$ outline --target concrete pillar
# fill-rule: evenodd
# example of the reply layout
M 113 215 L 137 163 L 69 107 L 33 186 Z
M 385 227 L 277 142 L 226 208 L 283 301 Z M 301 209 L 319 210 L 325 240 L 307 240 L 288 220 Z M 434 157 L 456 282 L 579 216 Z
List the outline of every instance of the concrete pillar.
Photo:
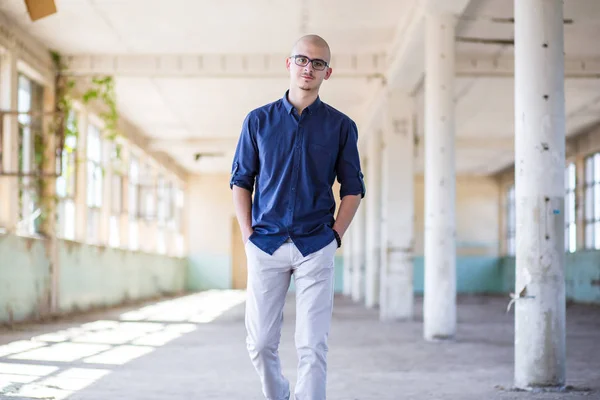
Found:
M 352 237 L 353 226 L 352 223 L 344 235 L 342 244 L 343 258 L 343 294 L 346 296 L 351 296 L 352 290 L 352 261 L 353 263 L 352 254 L 353 256 Z
M 515 0 L 515 182 L 517 231 L 516 236 L 516 293 L 519 297 L 515 305 L 515 384 L 518 388 L 560 386 L 565 385 L 565 280 L 564 218 L 565 118 L 563 10 L 562 0 Z
M 0 54 L 0 109 L 16 111 L 18 99 L 18 83 L 17 60 L 15 55 L 9 52 Z M 15 177 L 0 177 L 0 227 L 7 229 L 9 231 L 14 231 L 18 220 L 18 197 L 19 193 L 18 186 L 18 179 Z M 17 115 L 5 115 L 1 118 L 0 122 L 2 130 L 2 170 L 6 172 L 16 172 L 18 168 L 18 130 Z
M 426 15 L 426 47 L 425 66 L 426 70 L 425 89 L 425 234 L 424 243 L 425 265 L 424 300 L 424 337 L 428 340 L 448 339 L 454 337 L 456 330 L 455 204 L 454 113 L 454 88 L 455 34 L 456 17 L 450 14 L 430 14 Z
M 366 200 L 366 258 L 365 271 L 366 275 L 365 294 L 365 302 L 367 307 L 372 308 L 379 305 L 380 281 L 381 224 L 381 171 L 382 167 L 381 156 L 382 151 L 381 130 L 376 129 L 368 136 L 367 151 L 368 165 L 366 177 L 366 184 L 370 189 L 370 195 Z
M 353 220 L 352 224 L 354 227 L 352 234 L 352 249 L 353 255 L 352 270 L 352 299 L 357 302 L 363 301 L 365 294 L 365 243 L 366 239 L 365 230 L 365 220 L 366 214 L 364 206 L 360 206 L 357 211 Z M 361 165 L 366 166 L 366 163 L 363 157 Z
M 411 319 L 413 315 L 414 292 L 413 285 L 414 208 L 414 125 L 413 120 L 414 104 L 412 99 L 400 93 L 389 93 L 385 103 L 383 140 L 382 163 L 381 241 L 380 316 L 381 321 L 390 321 Z

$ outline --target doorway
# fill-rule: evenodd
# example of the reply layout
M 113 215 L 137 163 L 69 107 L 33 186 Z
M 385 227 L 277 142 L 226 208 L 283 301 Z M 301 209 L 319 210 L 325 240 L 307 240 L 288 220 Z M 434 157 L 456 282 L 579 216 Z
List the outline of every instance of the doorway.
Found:
M 231 245 L 232 253 L 232 289 L 241 289 L 245 290 L 247 286 L 247 262 L 244 244 L 238 222 L 236 217 L 234 216 L 231 223 L 232 233 L 232 241 Z

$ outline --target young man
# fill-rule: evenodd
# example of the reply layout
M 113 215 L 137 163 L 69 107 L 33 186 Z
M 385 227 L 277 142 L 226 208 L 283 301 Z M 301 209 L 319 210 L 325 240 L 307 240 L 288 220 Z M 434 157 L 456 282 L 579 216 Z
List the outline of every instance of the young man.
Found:
M 365 189 L 357 144 L 357 127 L 350 118 L 321 101 L 319 97 L 319 88 L 331 75 L 329 46 L 320 36 L 308 35 L 299 39 L 285 63 L 290 75 L 290 87 L 281 99 L 251 111 L 245 118 L 233 162 L 230 186 L 233 190 L 233 202 L 245 245 L 248 263 L 246 314 L 247 346 L 251 360 L 260 378 L 265 398 L 271 400 L 290 399 L 290 383 L 282 374 L 278 352 L 286 293 L 293 274 L 296 288 L 296 329 L 295 340 L 298 358 L 298 377 L 295 392 L 296 400 L 326 400 L 327 344 L 334 297 L 334 255 L 365 193 Z M 336 206 L 332 188 L 336 175 L 340 185 L 341 204 L 336 219 L 334 213 Z

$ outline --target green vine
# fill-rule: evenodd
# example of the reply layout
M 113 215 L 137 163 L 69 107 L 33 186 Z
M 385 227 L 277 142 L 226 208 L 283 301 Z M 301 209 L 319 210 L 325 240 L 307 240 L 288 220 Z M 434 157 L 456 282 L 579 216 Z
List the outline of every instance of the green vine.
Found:
M 64 138 L 61 148 L 64 148 L 70 154 L 76 149 L 67 145 L 67 138 L 72 137 L 77 138 L 79 135 L 77 124 L 70 124 L 68 119 L 71 115 L 73 107 L 73 96 L 72 92 L 75 87 L 75 81 L 71 79 L 67 80 L 63 73 L 65 66 L 59 53 L 55 52 L 51 52 L 51 56 L 55 67 L 57 71 L 56 83 L 56 116 L 53 124 L 52 131 L 56 133 L 60 139 Z
M 112 76 L 106 76 L 104 77 L 93 77 L 91 81 L 92 86 L 85 91 L 81 96 L 83 103 L 88 104 L 95 100 L 100 102 L 105 110 L 99 115 L 104 124 L 104 138 L 115 143 L 117 150 L 117 159 L 120 159 L 121 145 L 119 141 L 121 135 L 118 129 L 118 114 L 114 80 Z M 72 111 L 73 97 L 72 92 L 76 85 L 76 83 L 73 79 L 67 80 L 64 74 L 66 66 L 62 61 L 60 54 L 56 52 L 51 53 L 57 73 L 57 86 L 57 111 L 64 116 L 70 116 Z M 62 120 L 62 125 L 65 138 L 72 136 L 78 137 L 79 134 L 77 124 L 68 124 L 66 120 Z M 71 153 L 74 149 L 68 147 L 64 149 Z M 59 88 L 63 88 L 62 92 Z
M 94 87 L 93 87 L 83 94 L 83 103 L 88 104 L 90 101 L 98 99 L 102 101 L 107 110 L 107 111 L 101 113 L 100 116 L 104 123 L 105 138 L 116 143 L 117 155 L 117 159 L 120 159 L 121 145 L 118 139 L 120 138 L 120 134 L 118 130 L 118 116 L 116 98 L 113 78 L 109 76 L 101 78 L 94 77 L 92 80 Z
M 57 151 L 68 157 L 76 150 L 80 135 L 78 124 L 74 121 L 73 104 L 75 97 L 74 90 L 77 82 L 64 73 L 66 67 L 59 52 L 51 51 L 50 54 L 56 71 L 55 88 L 55 115 L 50 124 L 51 136 L 60 142 L 56 147 Z M 95 101 L 99 102 L 103 110 L 100 116 L 104 123 L 104 138 L 115 143 L 115 156 L 117 163 L 121 158 L 121 150 L 120 133 L 118 129 L 118 116 L 114 81 L 112 77 L 92 77 L 91 86 L 81 95 L 81 100 L 85 105 Z M 39 219 L 40 233 L 47 236 L 52 228 L 46 227 L 50 215 L 55 213 L 56 205 L 61 199 L 55 194 L 51 196 L 48 184 L 47 172 L 54 170 L 54 166 L 48 164 L 48 138 L 41 134 L 34 137 L 34 160 L 36 168 L 39 172 L 34 179 L 34 184 L 41 211 Z M 55 183 L 54 178 L 50 182 Z

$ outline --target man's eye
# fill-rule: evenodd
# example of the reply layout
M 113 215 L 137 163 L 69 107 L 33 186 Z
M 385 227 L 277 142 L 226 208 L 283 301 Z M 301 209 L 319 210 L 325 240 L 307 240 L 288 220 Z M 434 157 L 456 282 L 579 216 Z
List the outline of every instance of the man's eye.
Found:
M 308 62 L 307 58 L 303 57 L 298 57 L 297 60 L 301 63 L 306 63 Z
M 325 63 L 320 61 L 315 61 L 314 63 L 315 67 L 319 68 L 323 68 L 325 65 Z

